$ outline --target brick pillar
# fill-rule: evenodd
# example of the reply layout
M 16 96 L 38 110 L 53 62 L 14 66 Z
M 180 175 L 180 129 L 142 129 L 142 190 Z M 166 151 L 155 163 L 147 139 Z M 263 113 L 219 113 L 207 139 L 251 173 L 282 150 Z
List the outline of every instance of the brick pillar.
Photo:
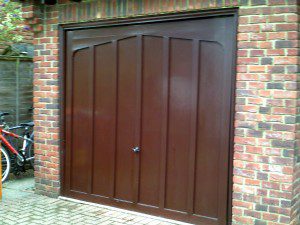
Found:
M 35 47 L 34 58 L 34 108 L 35 136 L 35 185 L 37 193 L 53 197 L 58 197 L 60 188 L 59 165 L 59 142 L 58 138 L 59 134 L 59 106 L 58 102 L 59 98 L 58 77 L 58 33 L 57 29 L 58 25 L 58 13 L 54 10 L 55 6 L 48 8 L 47 6 L 34 4 L 32 0 L 23 4 L 24 16 L 34 31 L 34 43 Z
M 297 104 L 297 46 L 297 8 L 295 2 L 289 0 L 289 5 L 284 5 L 285 1 L 273 1 L 251 1 L 251 5 L 241 7 L 239 11 L 238 46 L 237 89 L 236 107 L 235 136 L 234 171 L 233 216 L 234 224 L 258 224 L 262 225 L 277 224 L 297 224 L 296 219 L 292 222 L 293 190 L 293 177 L 295 170 L 295 152 Z

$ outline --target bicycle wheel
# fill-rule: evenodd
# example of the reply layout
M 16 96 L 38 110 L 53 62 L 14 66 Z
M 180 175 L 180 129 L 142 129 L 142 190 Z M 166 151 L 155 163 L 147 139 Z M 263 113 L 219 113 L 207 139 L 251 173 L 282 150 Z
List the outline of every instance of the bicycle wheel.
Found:
M 2 169 L 2 182 L 6 181 L 9 175 L 11 167 L 11 161 L 9 155 L 6 150 L 2 147 L 1 148 L 1 153 Z

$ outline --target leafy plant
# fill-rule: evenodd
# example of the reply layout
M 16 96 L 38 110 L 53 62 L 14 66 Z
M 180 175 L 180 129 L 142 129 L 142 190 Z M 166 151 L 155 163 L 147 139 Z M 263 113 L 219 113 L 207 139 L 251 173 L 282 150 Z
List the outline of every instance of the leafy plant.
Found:
M 2 44 L 22 41 L 23 37 L 21 36 L 19 32 L 25 29 L 29 29 L 28 27 L 24 27 L 23 25 L 22 10 L 21 6 L 19 3 L 8 0 L 0 0 L 0 43 Z

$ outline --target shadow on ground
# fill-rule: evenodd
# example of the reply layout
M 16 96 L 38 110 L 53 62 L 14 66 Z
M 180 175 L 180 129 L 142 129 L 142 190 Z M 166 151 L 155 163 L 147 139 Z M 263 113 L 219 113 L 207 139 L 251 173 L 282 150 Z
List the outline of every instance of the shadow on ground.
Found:
M 34 178 L 32 177 L 27 177 L 20 179 L 16 179 L 10 180 L 4 183 L 3 186 L 3 201 L 9 200 L 20 199 L 28 197 L 34 194 Z

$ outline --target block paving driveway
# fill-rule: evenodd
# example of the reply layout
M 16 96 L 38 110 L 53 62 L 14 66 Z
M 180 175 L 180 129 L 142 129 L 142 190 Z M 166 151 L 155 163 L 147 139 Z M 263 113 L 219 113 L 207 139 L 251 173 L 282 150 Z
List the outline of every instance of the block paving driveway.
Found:
M 183 224 L 152 217 L 121 211 L 108 209 L 100 206 L 93 206 L 85 204 L 77 203 L 59 199 L 55 199 L 35 194 L 33 191 L 34 182 L 32 178 L 27 178 L 15 181 L 11 181 L 4 184 L 3 199 L 0 203 L 0 225 L 12 224 L 25 225 L 44 224 L 42 225 L 51 224 L 56 224 L 61 225 L 66 224 L 87 225 L 91 224 L 114 225 L 128 224 L 155 225 L 174 225 Z

